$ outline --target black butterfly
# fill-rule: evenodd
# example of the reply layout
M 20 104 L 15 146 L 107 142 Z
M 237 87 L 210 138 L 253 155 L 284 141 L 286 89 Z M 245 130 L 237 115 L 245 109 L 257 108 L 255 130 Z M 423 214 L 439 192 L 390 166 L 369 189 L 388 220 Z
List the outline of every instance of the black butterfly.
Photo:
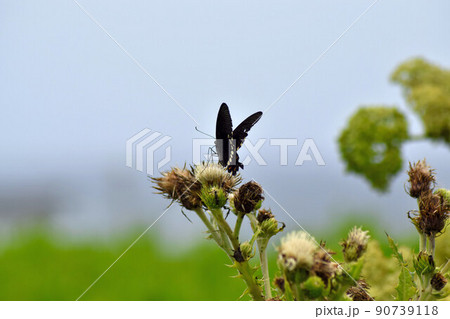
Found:
M 256 124 L 263 114 L 262 112 L 256 112 L 248 117 L 233 130 L 232 121 L 228 106 L 223 102 L 219 110 L 216 125 L 216 148 L 219 159 L 219 163 L 223 166 L 227 168 L 227 171 L 235 175 L 240 168 L 244 168 L 243 164 L 239 162 L 239 157 L 237 152 L 244 142 L 244 141 L 248 134 L 246 133 Z

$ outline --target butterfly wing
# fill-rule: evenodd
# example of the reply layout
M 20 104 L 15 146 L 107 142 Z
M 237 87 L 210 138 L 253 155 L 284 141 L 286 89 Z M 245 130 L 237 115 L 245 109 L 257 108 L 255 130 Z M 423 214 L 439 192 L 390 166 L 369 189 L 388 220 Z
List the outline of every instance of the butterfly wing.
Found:
M 235 175 L 240 168 L 244 169 L 244 165 L 239 161 L 239 156 L 237 152 L 243 144 L 245 139 L 248 135 L 248 131 L 258 122 L 261 117 L 263 113 L 261 112 L 256 112 L 248 117 L 241 123 L 235 129 L 232 134 L 232 139 L 229 145 L 229 159 L 227 165 L 227 170 Z
M 225 167 L 229 161 L 230 157 L 230 142 L 233 133 L 231 116 L 227 104 L 222 103 L 218 113 L 216 124 L 216 149 L 219 159 L 219 163 Z
M 241 147 L 244 142 L 245 138 L 248 136 L 248 132 L 259 120 L 262 116 L 263 112 L 260 111 L 253 114 L 248 117 L 236 127 L 237 128 L 233 131 L 232 136 L 235 141 L 236 145 L 236 152 Z

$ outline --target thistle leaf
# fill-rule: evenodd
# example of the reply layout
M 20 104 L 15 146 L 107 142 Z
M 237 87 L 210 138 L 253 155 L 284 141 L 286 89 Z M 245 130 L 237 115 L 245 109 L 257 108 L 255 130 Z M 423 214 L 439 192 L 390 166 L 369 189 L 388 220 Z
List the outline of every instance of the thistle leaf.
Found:
M 394 257 L 396 258 L 401 268 L 399 278 L 398 286 L 396 287 L 397 295 L 396 300 L 403 301 L 407 301 L 413 298 L 417 290 L 414 282 L 413 273 L 410 272 L 407 267 L 407 262 L 404 261 L 403 256 L 398 250 L 398 246 L 388 234 L 386 233 L 391 250 L 392 249 Z
M 388 239 L 389 245 L 393 252 L 394 257 L 396 258 L 401 266 L 405 266 L 408 264 L 404 261 L 403 256 L 399 251 L 397 245 L 390 236 L 386 233 Z
M 396 288 L 397 293 L 397 297 L 396 299 L 400 301 L 407 301 L 413 298 L 416 292 L 416 288 L 414 283 L 412 274 L 409 271 L 406 267 L 402 266 L 401 272 L 400 273 L 398 286 Z

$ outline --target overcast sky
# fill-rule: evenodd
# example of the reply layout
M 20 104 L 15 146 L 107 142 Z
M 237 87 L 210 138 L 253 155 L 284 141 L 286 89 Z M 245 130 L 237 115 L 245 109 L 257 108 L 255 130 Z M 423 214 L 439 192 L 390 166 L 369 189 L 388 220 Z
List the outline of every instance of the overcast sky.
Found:
M 102 27 L 104 31 L 73 1 L 0 1 L 0 148 L 0 197 L 17 200 L 17 206 L 30 194 L 38 197 L 55 195 L 62 200 L 56 204 L 57 224 L 87 230 L 153 222 L 164 210 L 168 202 L 153 194 L 145 174 L 125 166 L 125 141 L 145 127 L 171 137 L 172 161 L 162 169 L 192 161 L 192 138 L 206 138 L 194 129 L 194 119 L 202 131 L 214 135 L 217 112 L 221 102 L 228 102 L 235 125 L 251 113 L 268 108 L 304 71 L 309 70 L 262 118 L 250 132 L 249 139 L 253 144 L 260 138 L 294 138 L 299 140 L 299 147 L 290 147 L 287 167 L 279 165 L 279 148 L 265 143 L 261 152 L 268 165 L 259 167 L 252 161 L 243 172 L 244 179 L 256 179 L 302 226 L 313 228 L 322 225 L 330 227 L 344 214 L 353 213 L 370 216 L 385 224 L 386 230 L 413 231 L 404 215 L 417 204 L 404 193 L 405 173 L 398 175 L 387 194 L 376 193 L 363 178 L 345 174 L 335 140 L 351 114 L 361 105 L 395 105 L 408 115 L 411 133 L 421 133 L 421 124 L 406 106 L 399 87 L 389 82 L 389 75 L 398 64 L 413 56 L 421 56 L 444 67 L 450 67 L 450 46 L 448 41 L 450 2 L 444 1 L 380 0 L 367 12 L 310 68 L 311 64 L 374 2 L 365 0 L 293 1 L 78 1 Z M 403 148 L 405 163 L 425 158 L 437 169 L 438 180 L 442 186 L 450 187 L 450 150 L 443 145 L 426 142 L 409 142 Z M 303 142 L 308 137 L 314 140 L 326 164 L 322 167 L 308 161 L 302 166 L 293 165 Z M 195 229 L 180 215 L 178 207 L 174 207 L 158 222 L 159 230 L 170 234 L 172 227 Z M 295 224 L 276 203 L 268 199 L 265 204 L 294 229 Z M 172 99 L 153 81 L 152 76 L 167 91 Z M 0 218 L 5 219 L 9 212 L 4 209 Z

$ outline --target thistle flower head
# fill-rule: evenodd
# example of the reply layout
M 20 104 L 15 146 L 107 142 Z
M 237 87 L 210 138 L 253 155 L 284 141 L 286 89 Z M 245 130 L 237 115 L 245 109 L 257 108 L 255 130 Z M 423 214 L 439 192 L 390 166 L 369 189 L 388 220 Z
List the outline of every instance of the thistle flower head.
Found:
M 367 293 L 367 291 L 370 287 L 364 279 L 361 279 L 357 281 L 357 285 L 349 288 L 346 293 L 354 301 L 370 301 L 374 299 Z
M 312 237 L 308 233 L 301 231 L 296 232 L 292 232 L 282 239 L 281 244 L 278 248 L 278 257 L 281 264 L 287 271 L 292 271 L 298 268 L 301 268 L 309 270 L 312 266 L 314 261 L 314 254 L 316 250 L 316 245 Z
M 201 184 L 190 171 L 185 168 L 182 169 L 175 167 L 170 170 L 162 173 L 162 177 L 156 178 L 152 178 L 152 181 L 157 185 L 153 187 L 167 198 L 178 201 L 182 206 L 189 210 L 193 210 L 197 208 L 201 207 L 202 203 L 199 195 L 201 190 Z
M 438 272 L 433 275 L 433 276 L 430 283 L 433 289 L 437 290 L 438 291 L 442 290 L 446 285 L 447 284 L 447 280 L 443 274 L 439 272 Z
M 418 198 L 422 195 L 432 190 L 434 186 L 435 182 L 434 170 L 429 166 L 427 164 L 425 160 L 412 164 L 414 165 L 409 164 L 409 168 L 408 172 L 409 178 L 408 182 L 410 183 L 408 192 L 410 196 L 414 198 Z
M 448 218 L 450 214 L 450 202 L 447 201 L 446 196 L 439 192 L 433 193 L 430 192 L 422 195 L 419 199 L 419 211 L 408 215 L 420 233 L 423 233 L 430 236 L 442 233 L 445 227 Z
M 261 209 L 258 211 L 257 220 L 258 221 L 260 225 L 261 224 L 266 220 L 271 219 L 269 218 L 274 218 L 274 216 L 271 212 L 271 210 L 265 209 Z
M 330 279 L 334 277 L 340 268 L 337 263 L 331 261 L 331 256 L 335 253 L 324 248 L 324 244 L 322 244 L 320 249 L 317 250 L 314 255 L 314 262 L 312 268 L 312 274 L 322 279 L 326 287 Z
M 240 183 L 241 179 L 239 176 L 234 176 L 226 171 L 224 167 L 219 164 L 215 163 L 203 163 L 195 166 L 192 170 L 194 175 L 204 187 L 216 187 L 223 188 L 225 192 L 229 193 Z
M 235 209 L 240 212 L 247 214 L 260 207 L 261 203 L 264 198 L 262 195 L 263 191 L 262 187 L 258 183 L 251 181 L 245 184 L 244 184 L 234 193 L 233 202 Z
M 281 232 L 284 228 L 284 223 L 280 228 L 278 222 L 273 215 L 270 210 L 264 209 L 260 209 L 258 213 L 257 218 L 258 224 L 261 230 L 260 237 L 265 237 L 269 238 L 275 235 L 279 232 Z
M 366 250 L 369 238 L 368 231 L 363 231 L 362 229 L 355 226 L 349 233 L 347 238 L 341 244 L 343 251 L 344 257 L 347 262 L 355 261 L 359 259 Z
M 414 269 L 416 270 L 417 274 L 423 275 L 427 274 L 431 274 L 434 272 L 435 268 L 435 264 L 432 255 L 430 255 L 423 251 L 420 251 L 418 255 L 413 261 Z
M 428 166 L 425 161 L 416 162 L 412 167 L 410 163 L 409 177 L 410 187 L 409 192 L 412 197 L 418 198 L 419 210 L 408 213 L 408 216 L 417 229 L 419 233 L 429 236 L 434 236 L 443 232 L 448 218 L 450 214 L 450 196 L 448 190 L 440 189 L 434 192 L 435 178 L 433 170 Z

